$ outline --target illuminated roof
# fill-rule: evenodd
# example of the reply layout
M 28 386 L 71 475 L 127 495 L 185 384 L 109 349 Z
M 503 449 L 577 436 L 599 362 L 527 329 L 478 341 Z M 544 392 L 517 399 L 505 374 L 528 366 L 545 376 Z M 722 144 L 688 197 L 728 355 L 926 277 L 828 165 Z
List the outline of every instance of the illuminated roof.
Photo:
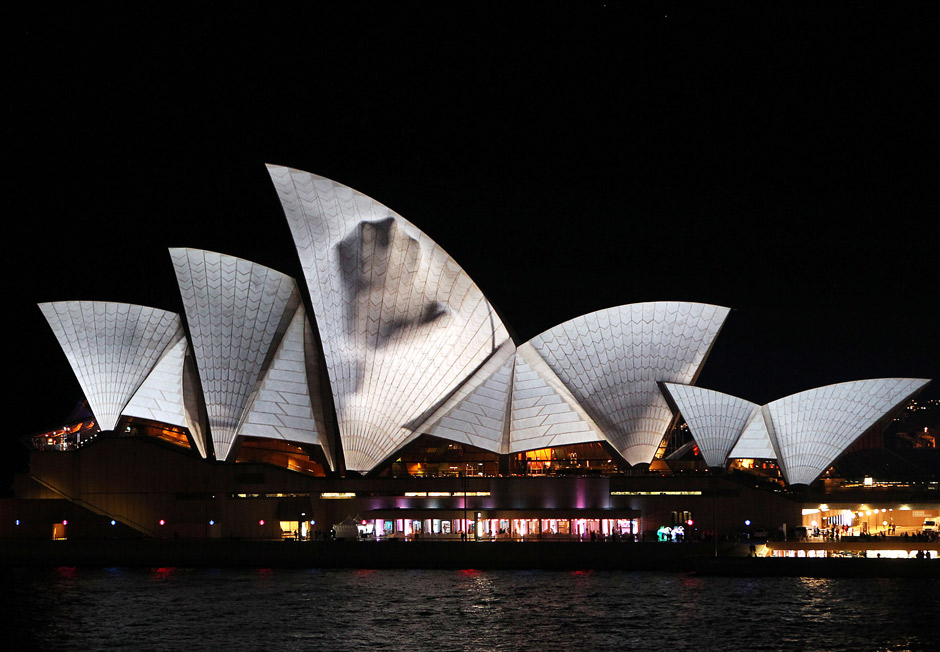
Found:
M 671 384 L 664 385 L 685 419 L 709 466 L 724 466 L 722 455 L 729 458 L 776 459 L 787 484 L 810 484 L 824 472 L 849 445 L 899 405 L 912 397 L 929 381 L 924 379 L 886 378 L 847 382 L 808 390 L 759 406 L 738 398 L 705 389 Z
M 770 418 L 766 411 L 766 406 L 756 406 L 748 418 L 740 437 L 729 454 L 729 458 L 736 459 L 776 459 L 777 456 L 766 421 Z
M 568 389 L 528 342 L 520 347 L 516 356 L 516 369 L 513 386 L 512 407 L 512 417 L 510 431 L 510 453 L 580 443 L 607 441 L 607 437 L 585 411 Z
M 297 306 L 294 316 L 263 378 L 240 431 L 242 435 L 261 437 L 321 445 L 332 468 L 333 464 L 331 452 L 319 434 L 326 432 L 322 411 L 319 407 L 315 410 L 311 396 L 319 396 L 319 384 L 316 363 L 315 345 L 309 322 L 302 304 Z
M 487 361 L 427 422 L 432 425 L 421 428 L 426 433 L 450 440 L 461 442 L 498 453 L 508 453 L 508 410 L 514 375 L 514 345 L 508 340 Z
M 198 417 L 198 402 L 202 400 L 198 388 L 198 374 L 195 369 L 186 339 L 180 339 L 177 343 L 170 347 L 124 409 L 122 414 L 189 428 L 198 451 L 203 458 L 208 456 L 203 432 Z
M 923 379 L 901 378 L 885 378 L 848 382 L 812 389 L 777 400 L 765 406 L 772 422 L 772 440 L 776 442 L 778 464 L 785 479 L 790 484 L 809 484 L 822 474 L 848 446 L 897 406 L 910 398 L 930 381 Z
M 617 450 L 630 464 L 651 463 L 673 417 L 672 413 L 656 382 L 693 383 L 730 309 L 707 304 L 676 302 L 650 302 L 615 307 L 574 318 L 535 337 L 529 342 Z
M 184 337 L 179 315 L 159 309 L 123 303 L 86 301 L 63 301 L 39 305 L 67 357 L 101 430 L 113 430 L 128 403 L 163 356 Z
M 742 399 L 726 394 L 689 385 L 665 383 L 664 386 L 680 411 L 708 467 L 724 467 L 730 452 L 747 424 L 749 418 L 759 406 Z
M 230 459 L 237 436 L 254 433 L 306 441 L 319 441 L 304 378 L 303 341 L 303 316 L 298 289 L 293 279 L 267 267 L 227 255 L 192 249 L 170 249 L 179 284 L 202 386 L 213 447 L 217 460 Z
M 495 452 L 505 454 L 549 447 L 606 440 L 604 436 L 546 364 L 530 346 L 524 345 L 515 351 L 508 342 L 470 379 L 428 421 L 431 426 L 423 429 L 429 434 L 466 443 Z
M 313 174 L 277 166 L 268 167 L 294 238 L 309 291 L 331 384 L 347 469 L 368 472 L 407 441 L 447 397 L 477 370 L 510 336 L 482 292 L 449 255 L 415 226 L 383 205 L 350 188 Z
M 418 228 L 383 205 L 341 184 L 298 170 L 269 165 L 298 253 L 314 312 L 308 319 L 296 281 L 278 271 L 235 257 L 194 249 L 170 249 L 189 328 L 191 349 L 178 315 L 157 309 L 120 303 L 75 301 L 39 304 L 79 380 L 100 428 L 113 430 L 121 413 L 189 428 L 201 455 L 231 460 L 239 437 L 254 436 L 322 446 L 330 467 L 335 467 L 321 403 L 321 364 L 328 375 L 347 470 L 370 471 L 423 432 L 502 454 L 588 442 L 607 442 L 631 464 L 650 463 L 674 417 L 662 392 L 667 391 L 686 420 L 708 466 L 723 466 L 727 458 L 776 458 L 788 484 L 808 484 L 818 477 L 852 441 L 928 381 L 897 378 L 858 381 L 809 390 L 762 406 L 693 385 L 729 310 L 715 305 L 671 301 L 623 305 L 576 317 L 516 346 L 486 297 L 451 257 Z M 316 323 L 324 356 L 321 361 L 310 318 Z

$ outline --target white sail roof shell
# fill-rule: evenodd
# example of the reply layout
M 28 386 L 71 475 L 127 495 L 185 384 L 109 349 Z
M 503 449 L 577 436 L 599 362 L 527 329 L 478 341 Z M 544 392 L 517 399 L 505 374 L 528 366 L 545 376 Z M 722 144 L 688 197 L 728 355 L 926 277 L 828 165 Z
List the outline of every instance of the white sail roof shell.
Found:
M 413 436 L 420 425 L 510 337 L 496 312 L 476 285 L 446 252 L 415 226 L 385 206 L 352 189 L 319 176 L 279 166 L 268 166 L 292 233 L 310 295 L 332 389 L 346 466 L 350 470 L 369 471 Z
M 771 419 L 778 463 L 788 484 L 810 484 L 829 467 L 842 452 L 880 419 L 920 390 L 929 381 L 925 379 L 903 378 L 884 378 L 846 382 L 808 390 L 769 403 L 765 408 Z
M 755 406 L 748 418 L 740 437 L 729 454 L 729 458 L 736 459 L 776 459 L 777 455 L 767 424 L 769 417 L 766 413 L 766 406 Z
M 170 347 L 124 409 L 123 415 L 142 418 L 163 423 L 186 427 L 190 432 L 198 452 L 203 458 L 207 458 L 207 450 L 201 425 L 193 407 L 197 402 L 202 400 L 196 389 L 198 378 L 191 382 L 186 382 L 186 374 L 195 376 L 196 372 L 188 355 L 190 351 L 188 341 L 182 337 L 177 343 Z
M 756 404 L 727 394 L 694 386 L 671 383 L 663 384 L 682 415 L 708 467 L 724 467 L 731 451 L 745 427 L 755 408 L 760 408 Z
M 514 453 L 553 446 L 602 441 L 606 438 L 547 365 L 530 346 L 524 345 L 517 350 L 508 342 L 433 415 L 422 430 L 428 434 L 465 443 L 502 454 Z
M 257 392 L 291 322 L 296 316 L 301 299 L 294 279 L 267 267 L 231 256 L 195 249 L 174 248 L 170 252 L 179 284 L 202 386 L 211 437 L 216 458 L 224 461 L 231 456 L 236 438 L 241 435 Z
M 154 308 L 124 303 L 93 301 L 62 301 L 39 305 L 68 359 L 100 428 L 104 430 L 112 430 L 131 399 L 160 360 L 184 335 L 179 317 L 174 313 Z
M 320 445 L 323 449 L 330 467 L 334 467 L 330 448 L 326 444 L 326 437 L 322 436 L 326 431 L 319 403 L 310 396 L 318 396 L 312 385 L 316 378 L 315 359 L 312 353 L 312 335 L 303 305 L 300 303 L 263 377 L 240 430 L 240 435 L 281 439 L 294 442 Z
M 508 453 L 508 434 L 509 402 L 513 387 L 515 346 L 508 340 L 484 363 L 477 372 L 455 392 L 426 423 L 430 424 L 417 430 L 442 438 L 464 443 L 497 453 Z
M 701 388 L 664 384 L 689 426 L 710 466 L 724 465 L 724 461 L 717 462 L 719 453 L 736 437 L 726 458 L 775 459 L 787 484 L 809 484 L 816 480 L 853 442 L 899 405 L 913 396 L 928 383 L 927 379 L 903 378 L 882 378 L 847 382 L 811 389 L 759 406 L 738 398 Z M 716 449 L 710 458 L 704 454 L 709 446 Z
M 513 453 L 543 448 L 601 441 L 608 441 L 606 436 L 545 361 L 530 344 L 526 343 L 519 347 L 515 360 L 515 372 L 511 405 L 511 419 L 509 431 L 509 452 Z
M 529 342 L 617 450 L 631 464 L 651 462 L 673 417 L 671 409 L 659 389 L 657 382 L 693 383 L 728 313 L 728 308 L 706 304 L 669 301 L 632 304 L 606 309 L 578 317 L 545 331 Z

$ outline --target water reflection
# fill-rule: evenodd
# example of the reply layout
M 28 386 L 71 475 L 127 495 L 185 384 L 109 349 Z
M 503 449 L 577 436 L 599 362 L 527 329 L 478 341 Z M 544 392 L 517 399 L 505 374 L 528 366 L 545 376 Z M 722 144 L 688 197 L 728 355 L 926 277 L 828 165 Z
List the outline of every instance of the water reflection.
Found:
M 940 598 L 936 581 L 867 579 L 713 578 L 671 574 L 611 572 L 432 571 L 428 570 L 368 571 L 257 569 L 63 569 L 3 571 L 4 609 L 16 624 L 8 645 L 15 650 L 56 650 L 121 648 L 184 649 L 198 641 L 201 647 L 234 650 L 383 649 L 506 650 L 579 648 L 597 650 L 620 650 L 631 647 L 683 650 L 744 648 L 758 650 L 932 650 Z

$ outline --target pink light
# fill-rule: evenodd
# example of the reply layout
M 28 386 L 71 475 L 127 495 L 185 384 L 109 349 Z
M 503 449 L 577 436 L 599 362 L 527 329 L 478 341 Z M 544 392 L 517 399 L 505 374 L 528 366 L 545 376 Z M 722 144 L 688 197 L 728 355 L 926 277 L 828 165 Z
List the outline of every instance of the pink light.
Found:
M 259 525 L 263 526 L 265 523 L 266 522 L 262 519 L 260 520 L 259 521 Z
M 164 519 L 160 519 L 158 524 L 162 526 L 165 525 L 165 521 Z
M 67 520 L 63 520 L 62 523 L 63 525 L 67 525 L 68 523 L 68 521 Z

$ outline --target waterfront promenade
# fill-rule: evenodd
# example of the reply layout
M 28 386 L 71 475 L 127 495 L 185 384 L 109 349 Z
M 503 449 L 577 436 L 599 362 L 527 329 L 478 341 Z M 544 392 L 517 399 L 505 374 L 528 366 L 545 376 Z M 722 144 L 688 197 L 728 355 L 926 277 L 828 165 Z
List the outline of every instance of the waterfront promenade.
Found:
M 310 542 L 216 540 L 118 540 L 50 541 L 0 540 L 0 565 L 8 567 L 75 566 L 108 567 L 234 567 L 335 568 L 498 569 L 667 571 L 733 575 L 870 576 L 940 576 L 940 560 L 855 558 L 746 558 L 740 545 L 722 545 L 717 558 L 711 543 L 629 543 L 549 541 L 533 542 L 464 542 L 454 541 L 374 542 L 346 541 Z

